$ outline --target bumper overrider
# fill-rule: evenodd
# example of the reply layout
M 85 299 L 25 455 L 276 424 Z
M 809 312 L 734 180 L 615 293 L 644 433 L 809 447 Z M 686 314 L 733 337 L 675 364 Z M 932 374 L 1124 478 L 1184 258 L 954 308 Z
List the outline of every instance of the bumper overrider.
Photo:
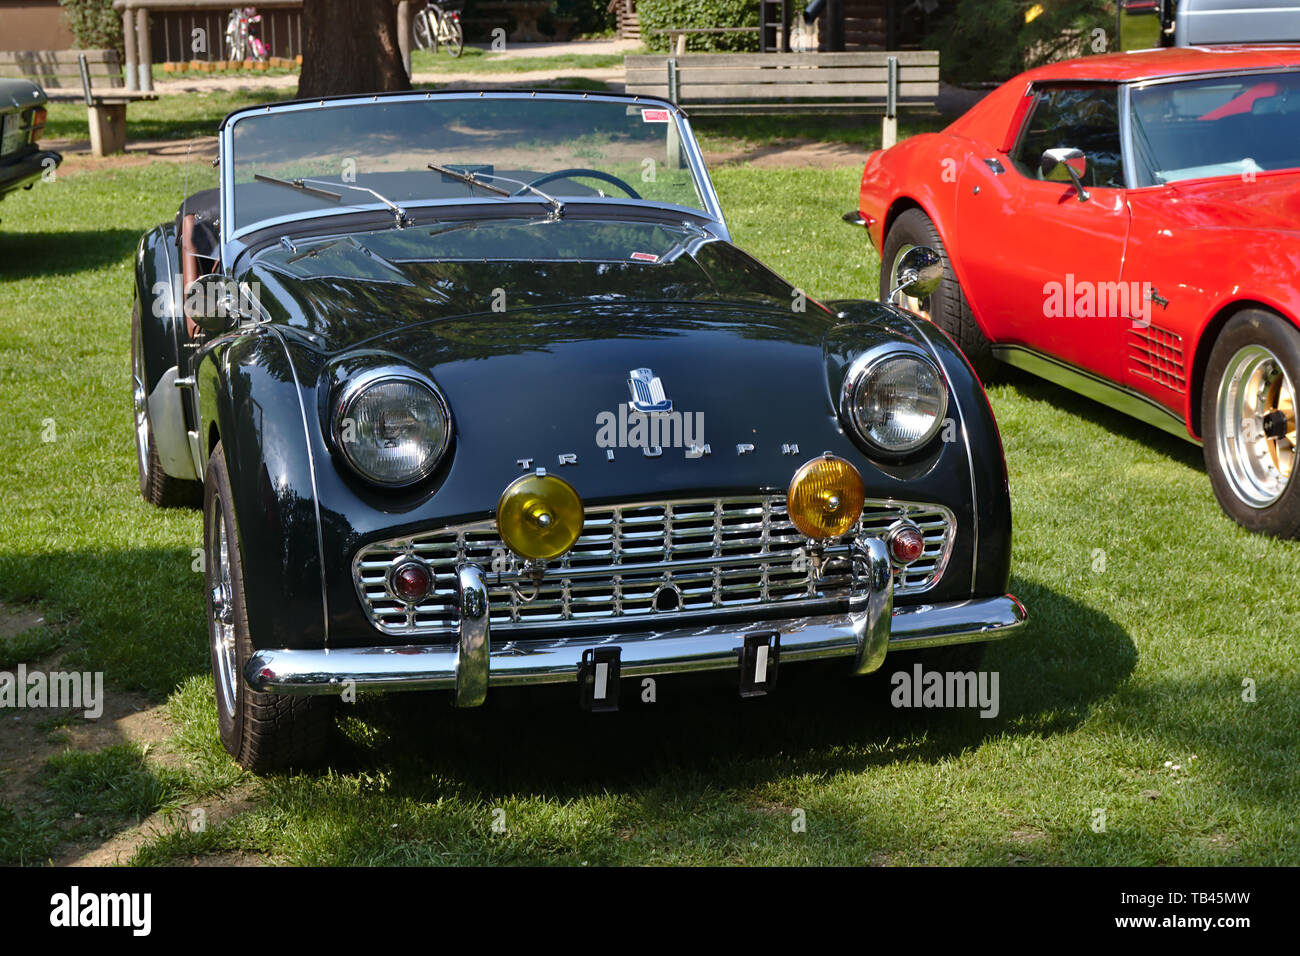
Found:
M 616 634 L 506 641 L 494 646 L 491 639 L 488 588 L 484 570 L 468 562 L 457 569 L 458 645 L 410 645 L 310 650 L 266 649 L 254 651 L 245 668 L 246 681 L 254 690 L 283 694 L 331 694 L 346 690 L 451 690 L 457 707 L 483 704 L 488 687 L 590 681 L 595 672 L 601 697 L 607 679 L 730 669 L 742 670 L 741 678 L 761 688 L 768 663 L 850 658 L 854 672 L 864 675 L 881 667 L 889 651 L 1001 639 L 1025 622 L 1027 613 L 1017 599 L 1009 595 L 894 608 L 892 568 L 888 549 L 882 540 L 871 537 L 856 546 L 854 584 L 845 613 L 756 622 L 751 627 L 703 624 Z M 760 644 L 768 649 L 757 655 L 749 650 Z M 607 670 L 597 671 L 595 662 L 604 662 Z M 743 673 L 757 665 L 757 674 Z

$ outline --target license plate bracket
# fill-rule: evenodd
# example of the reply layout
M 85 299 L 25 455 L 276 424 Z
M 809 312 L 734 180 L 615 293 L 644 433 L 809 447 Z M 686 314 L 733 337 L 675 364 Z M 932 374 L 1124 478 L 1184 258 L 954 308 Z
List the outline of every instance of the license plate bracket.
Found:
M 617 646 L 584 649 L 578 671 L 579 701 L 581 709 L 593 712 L 613 712 L 618 710 L 619 684 L 621 664 L 621 648 Z
M 766 695 L 775 685 L 780 657 L 780 633 L 774 630 L 747 634 L 740 652 L 740 675 L 739 692 L 741 697 L 753 697 Z

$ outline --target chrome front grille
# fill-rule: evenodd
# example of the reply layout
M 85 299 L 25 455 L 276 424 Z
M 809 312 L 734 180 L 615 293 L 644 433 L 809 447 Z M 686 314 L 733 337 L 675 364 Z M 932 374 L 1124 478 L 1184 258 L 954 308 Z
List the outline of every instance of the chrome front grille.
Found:
M 814 584 L 809 571 L 804 539 L 787 517 L 784 494 L 587 507 L 583 531 L 573 549 L 548 567 L 534 598 L 532 582 L 518 577 L 519 564 L 502 543 L 491 520 L 464 524 L 368 545 L 353 560 L 354 580 L 361 603 L 372 623 L 386 634 L 454 636 L 458 622 L 454 599 L 457 564 L 475 562 L 488 574 L 492 628 L 573 626 L 587 621 L 674 618 L 746 607 L 785 606 L 832 601 L 846 593 L 850 583 L 848 573 L 830 574 Z M 931 588 L 942 574 L 952 548 L 955 526 L 953 514 L 943 506 L 868 500 L 855 535 L 882 538 L 893 522 L 906 518 L 921 528 L 927 545 L 921 560 L 894 573 L 895 594 L 917 593 Z M 421 558 L 433 569 L 435 584 L 429 596 L 410 607 L 391 593 L 385 581 L 392 564 L 410 556 Z M 827 557 L 847 554 L 847 543 L 827 548 Z

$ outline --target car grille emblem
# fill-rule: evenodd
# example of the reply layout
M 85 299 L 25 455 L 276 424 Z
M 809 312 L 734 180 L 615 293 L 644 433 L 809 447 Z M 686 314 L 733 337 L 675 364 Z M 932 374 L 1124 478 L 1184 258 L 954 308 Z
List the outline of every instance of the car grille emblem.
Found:
M 634 411 L 642 413 L 654 413 L 671 412 L 673 403 L 666 396 L 661 380 L 648 368 L 631 369 L 628 384 L 631 395 L 631 406 Z

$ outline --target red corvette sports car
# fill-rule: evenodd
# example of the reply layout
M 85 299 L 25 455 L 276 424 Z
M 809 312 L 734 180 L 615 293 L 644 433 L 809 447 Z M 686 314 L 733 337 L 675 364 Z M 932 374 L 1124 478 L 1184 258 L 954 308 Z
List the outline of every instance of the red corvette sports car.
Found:
M 881 255 L 881 295 L 898 286 L 900 258 L 913 246 L 932 246 L 944 260 L 945 279 L 929 299 L 908 303 L 955 337 L 983 378 L 1001 361 L 1029 370 L 1203 445 L 1207 469 L 1218 501 L 1230 516 L 1251 530 L 1287 537 L 1300 536 L 1300 481 L 1292 480 L 1296 454 L 1296 389 L 1300 374 L 1300 48 L 1258 47 L 1172 49 L 1089 57 L 1034 69 L 1002 85 L 942 132 L 915 136 L 868 157 L 857 210 L 844 218 L 865 226 Z

